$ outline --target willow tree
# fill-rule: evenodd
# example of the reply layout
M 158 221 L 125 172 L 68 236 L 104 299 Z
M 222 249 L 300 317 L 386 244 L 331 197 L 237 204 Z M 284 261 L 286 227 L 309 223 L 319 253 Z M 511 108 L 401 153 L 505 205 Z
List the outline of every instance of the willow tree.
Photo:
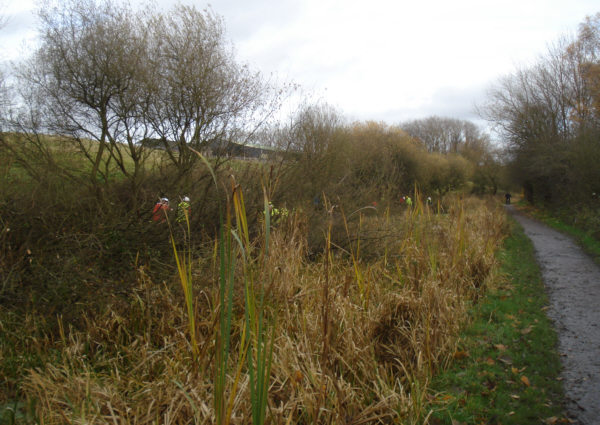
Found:
M 252 72 L 248 66 L 238 63 L 235 59 L 232 48 L 226 37 L 222 19 L 209 10 L 200 11 L 192 7 L 179 5 L 167 14 L 153 16 L 147 21 L 152 34 L 149 44 L 151 61 L 148 66 L 152 71 L 153 78 L 148 86 L 149 106 L 145 119 L 155 135 L 161 142 L 171 161 L 182 174 L 186 173 L 198 158 L 190 149 L 207 152 L 217 159 L 215 166 L 226 156 L 232 143 L 245 144 L 278 106 L 278 92 L 262 78 L 258 72 Z
M 19 74 L 23 92 L 31 110 L 30 117 L 36 117 L 31 124 L 37 130 L 76 144 L 79 150 L 91 164 L 86 182 L 95 188 L 107 182 L 113 169 L 117 168 L 129 180 L 135 192 L 143 178 L 144 164 L 147 154 L 138 142 L 148 134 L 148 130 L 139 119 L 141 113 L 139 99 L 144 99 L 142 82 L 147 72 L 147 34 L 132 11 L 128 8 L 108 2 L 70 0 L 54 4 L 46 3 L 40 10 L 40 46 L 31 58 L 21 66 Z

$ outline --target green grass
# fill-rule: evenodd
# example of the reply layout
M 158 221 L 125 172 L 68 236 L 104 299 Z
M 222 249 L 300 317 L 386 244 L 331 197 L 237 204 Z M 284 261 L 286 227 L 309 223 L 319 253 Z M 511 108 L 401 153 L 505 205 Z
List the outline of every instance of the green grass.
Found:
M 30 164 L 32 169 L 39 173 L 56 172 L 57 167 L 75 177 L 86 177 L 92 169 L 92 162 L 83 155 L 84 148 L 93 159 L 98 150 L 99 142 L 83 138 L 81 147 L 74 140 L 46 135 L 32 135 L 28 137 L 22 134 L 4 133 L 6 146 L 18 146 L 13 152 L 0 146 L 0 164 L 4 164 L 0 171 L 2 177 L 13 182 L 29 182 L 31 178 L 29 171 L 17 158 Z M 97 176 L 98 182 L 123 180 L 124 176 L 123 172 L 114 159 L 110 157 L 109 152 L 107 150 L 100 164 L 100 171 L 105 174 Z M 152 169 L 165 153 L 160 150 L 153 150 L 146 159 L 143 166 L 148 171 Z M 123 162 L 126 169 L 130 173 L 134 171 L 134 163 L 125 146 L 121 146 L 123 153 Z M 42 151 L 52 157 L 53 164 L 47 164 Z
M 454 362 L 448 370 L 438 375 L 433 381 L 432 407 L 434 411 L 430 423 L 435 424 L 479 423 L 523 424 L 557 423 L 564 419 L 561 403 L 563 396 L 561 383 L 559 379 L 560 366 L 559 355 L 556 350 L 557 336 L 544 312 L 547 304 L 539 269 L 535 259 L 532 245 L 518 224 L 511 220 L 512 234 L 505 242 L 503 250 L 499 253 L 502 273 L 506 277 L 500 285 L 490 290 L 489 295 L 472 310 L 473 321 L 464 331 L 459 349 L 454 356 Z

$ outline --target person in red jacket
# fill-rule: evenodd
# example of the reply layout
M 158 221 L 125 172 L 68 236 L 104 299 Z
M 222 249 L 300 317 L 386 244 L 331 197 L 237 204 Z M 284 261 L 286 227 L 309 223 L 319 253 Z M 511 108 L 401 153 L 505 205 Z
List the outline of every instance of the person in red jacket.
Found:
M 169 202 L 168 198 L 161 198 L 155 205 L 152 212 L 152 220 L 155 222 L 165 222 L 166 220 L 167 214 L 170 209 Z

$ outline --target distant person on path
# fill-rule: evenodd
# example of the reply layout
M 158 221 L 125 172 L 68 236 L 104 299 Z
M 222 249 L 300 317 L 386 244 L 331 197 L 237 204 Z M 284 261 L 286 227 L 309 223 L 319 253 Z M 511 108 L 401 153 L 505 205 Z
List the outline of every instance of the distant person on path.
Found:
M 169 202 L 168 198 L 163 197 L 156 203 L 153 209 L 152 214 L 152 220 L 155 222 L 161 222 L 161 223 L 166 221 L 167 214 L 170 209 Z
M 426 200 L 426 204 L 430 206 L 432 205 L 432 199 L 429 195 Z
M 182 223 L 188 221 L 189 221 L 190 217 L 191 210 L 190 199 L 189 197 L 185 196 L 178 205 L 177 215 L 177 219 L 176 219 L 178 223 Z
M 505 195 L 505 202 L 508 206 L 511 202 L 511 194 L 507 192 Z

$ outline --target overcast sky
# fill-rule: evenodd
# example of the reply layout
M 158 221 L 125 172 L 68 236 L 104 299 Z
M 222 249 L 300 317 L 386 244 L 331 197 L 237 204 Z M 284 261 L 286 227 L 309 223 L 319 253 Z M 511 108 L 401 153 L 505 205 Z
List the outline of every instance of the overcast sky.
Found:
M 563 35 L 574 34 L 585 17 L 600 12 L 599 0 L 375 0 L 215 0 L 209 3 L 213 11 L 224 18 L 228 36 L 233 41 L 238 59 L 267 75 L 276 74 L 281 80 L 293 80 L 317 98 L 334 106 L 351 120 L 373 120 L 396 124 L 402 121 L 436 115 L 479 121 L 473 107 L 484 99 L 486 88 L 501 76 L 533 62 L 546 51 L 547 46 Z M 36 28 L 35 5 L 34 0 L 1 0 L 8 22 L 0 34 L 0 57 L 5 60 L 16 59 L 28 51 L 22 40 L 34 41 Z M 155 0 L 159 8 L 167 8 L 176 2 L 169 0 Z M 199 9 L 208 6 L 208 2 L 182 0 L 183 4 L 195 4 Z M 142 1 L 130 0 L 135 5 Z

